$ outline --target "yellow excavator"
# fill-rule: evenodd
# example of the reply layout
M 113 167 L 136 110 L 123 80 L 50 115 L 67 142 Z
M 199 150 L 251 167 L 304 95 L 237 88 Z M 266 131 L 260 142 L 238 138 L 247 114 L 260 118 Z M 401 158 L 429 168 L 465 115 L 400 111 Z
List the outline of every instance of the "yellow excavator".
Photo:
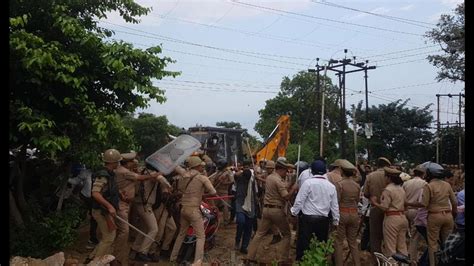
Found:
M 283 115 L 278 118 L 277 125 L 266 140 L 263 147 L 256 153 L 256 159 L 257 163 L 263 160 L 273 160 L 275 156 L 282 157 L 286 156 L 286 150 L 288 146 L 289 142 L 290 135 L 289 131 L 290 127 L 290 115 Z

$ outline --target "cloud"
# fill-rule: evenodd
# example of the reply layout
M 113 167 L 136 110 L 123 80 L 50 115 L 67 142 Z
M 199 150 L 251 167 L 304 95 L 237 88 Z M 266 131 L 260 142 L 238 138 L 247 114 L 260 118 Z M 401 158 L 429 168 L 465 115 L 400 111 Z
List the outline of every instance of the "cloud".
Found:
M 465 2 L 462 0 L 441 0 L 440 3 L 451 8 L 455 8 L 458 4 Z
M 399 9 L 405 11 L 410 11 L 414 9 L 415 5 L 411 4 L 404 6 Z
M 438 22 L 441 17 L 441 15 L 448 13 L 446 12 L 438 12 L 436 13 L 435 13 L 428 17 L 428 22 L 433 23 L 434 23 Z
M 167 14 L 171 16 L 183 18 L 201 22 L 213 22 L 225 16 L 225 19 L 230 19 L 237 20 L 269 14 L 265 9 L 261 9 L 236 3 L 237 2 L 247 3 L 259 6 L 285 10 L 295 12 L 309 9 L 312 5 L 311 0 L 297 0 L 293 1 L 287 0 L 281 0 L 277 1 L 273 0 L 264 0 L 256 2 L 248 0 L 229 0 L 225 1 L 221 0 L 169 0 L 165 1 L 149 0 L 138 0 L 137 2 L 144 5 L 153 7 L 153 14 L 159 14 L 163 15 Z

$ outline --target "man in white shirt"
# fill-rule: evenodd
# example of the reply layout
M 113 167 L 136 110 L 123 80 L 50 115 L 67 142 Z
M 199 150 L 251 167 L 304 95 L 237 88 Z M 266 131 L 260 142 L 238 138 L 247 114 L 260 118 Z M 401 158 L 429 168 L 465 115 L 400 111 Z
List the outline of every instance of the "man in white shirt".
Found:
M 308 179 L 303 183 L 298 193 L 294 204 L 291 210 L 293 216 L 299 215 L 298 237 L 296 251 L 296 260 L 300 261 L 304 255 L 304 251 L 308 249 L 313 233 L 317 237 L 318 241 L 327 241 L 329 232 L 329 228 L 330 218 L 328 217 L 330 210 L 332 213 L 333 225 L 337 226 L 339 222 L 339 208 L 336 189 L 334 185 L 325 178 L 326 166 L 324 162 L 320 160 L 316 160 L 311 165 L 312 178 Z

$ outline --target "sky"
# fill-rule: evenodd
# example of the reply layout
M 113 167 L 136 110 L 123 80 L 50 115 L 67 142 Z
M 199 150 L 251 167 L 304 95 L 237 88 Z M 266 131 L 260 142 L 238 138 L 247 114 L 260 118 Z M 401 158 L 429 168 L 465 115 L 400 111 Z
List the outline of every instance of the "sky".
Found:
M 326 64 L 328 59 L 356 58 L 356 62 L 369 61 L 369 66 L 376 66 L 375 70 L 368 70 L 369 105 L 387 104 L 398 99 L 409 100 L 408 107 L 425 107 L 428 103 L 436 120 L 436 94 L 459 94 L 464 87 L 464 83 L 436 82 L 437 69 L 428 62 L 427 55 L 440 53 L 440 47 L 422 36 L 435 26 L 441 14 L 451 14 L 460 0 L 431 0 L 417 1 L 371 0 L 331 1 L 313 0 L 257 0 L 138 0 L 139 5 L 152 8 L 152 12 L 140 18 L 141 24 L 128 24 L 115 13 L 110 13 L 107 19 L 100 22 L 101 26 L 115 31 L 114 39 L 126 41 L 141 49 L 160 44 L 163 48 L 162 55 L 172 58 L 177 62 L 167 65 L 166 70 L 182 72 L 177 78 L 167 77 L 154 83 L 165 91 L 166 103 L 151 102 L 148 108 L 137 111 L 166 116 L 171 123 L 177 126 L 187 128 L 198 125 L 213 126 L 220 121 L 237 121 L 253 135 L 260 137 L 253 128 L 259 119 L 259 111 L 265 107 L 265 101 L 277 96 L 283 76 L 291 78 L 297 73 L 315 67 L 317 57 L 320 65 Z M 364 75 L 362 71 L 346 75 L 346 108 L 361 101 L 365 104 Z M 440 123 L 458 121 L 458 98 L 440 97 Z M 336 85 L 338 79 L 332 71 L 327 74 Z

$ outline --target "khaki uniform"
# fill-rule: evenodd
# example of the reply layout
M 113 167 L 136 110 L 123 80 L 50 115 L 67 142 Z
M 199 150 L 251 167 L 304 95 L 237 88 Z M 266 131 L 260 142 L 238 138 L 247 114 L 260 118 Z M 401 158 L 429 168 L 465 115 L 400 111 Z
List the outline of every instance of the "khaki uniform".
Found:
M 426 185 L 423 188 L 422 204 L 427 208 L 428 212 L 427 225 L 428 247 L 430 266 L 435 266 L 435 258 L 434 254 L 438 249 L 438 241 L 441 236 L 441 242 L 443 243 L 451 232 L 454 226 L 454 222 L 450 207 L 455 208 L 457 207 L 457 201 L 453 191 L 449 183 L 439 179 L 433 179 Z
M 137 194 L 134 200 L 134 206 L 140 219 L 139 229 L 144 232 L 153 239 L 155 238 L 158 231 L 158 225 L 156 221 L 157 220 L 154 214 L 152 206 L 156 200 L 156 191 L 158 183 L 156 179 L 151 179 L 141 182 L 143 185 L 143 194 L 139 195 Z M 148 254 L 153 241 L 146 237 L 138 233 L 132 246 L 132 249 L 136 251 L 144 254 Z M 163 176 L 159 176 L 158 179 L 162 186 L 170 187 L 169 183 L 166 180 Z
M 291 236 L 290 227 L 284 208 L 286 201 L 283 197 L 288 195 L 286 184 L 283 179 L 278 173 L 274 172 L 266 178 L 265 187 L 264 206 L 261 220 L 256 233 L 248 248 L 248 253 L 247 258 L 251 260 L 255 260 L 258 247 L 261 246 L 262 238 L 266 235 L 267 231 L 271 229 L 273 225 L 279 229 L 282 235 L 282 244 L 278 253 L 281 257 L 282 260 L 288 260 L 289 258 Z
M 342 176 L 337 172 L 336 171 L 332 171 L 328 173 L 327 172 L 327 177 L 330 182 L 334 185 L 336 186 L 336 184 L 342 180 Z
M 360 266 L 360 255 L 357 240 L 357 236 L 359 224 L 358 208 L 358 204 L 360 197 L 360 185 L 351 177 L 342 179 L 336 186 L 338 197 L 340 216 L 339 224 L 337 228 L 335 251 L 336 266 L 342 266 L 344 262 L 343 252 L 342 252 L 344 238 L 345 240 L 346 238 L 355 266 Z
M 219 196 L 227 196 L 228 194 L 228 189 L 230 185 L 234 183 L 234 177 L 232 171 L 228 170 L 224 170 L 226 171 L 220 171 L 210 179 Z M 230 220 L 230 212 L 229 207 L 225 204 L 224 204 L 222 200 L 215 200 L 214 199 L 213 204 L 221 210 L 223 210 L 223 213 L 224 221 L 227 222 Z M 230 205 L 228 198 L 223 200 L 228 203 Z
M 418 232 L 414 224 L 414 221 L 418 208 L 414 207 L 408 207 L 408 209 L 405 213 L 409 223 L 409 230 L 411 238 L 409 244 L 409 252 L 410 258 L 417 259 L 418 249 L 418 245 L 419 241 L 423 238 Z M 406 202 L 417 202 L 425 184 L 427 184 L 427 182 L 421 178 L 415 176 L 415 177 L 403 183 L 402 187 L 405 191 L 406 195 Z
M 381 249 L 383 236 L 383 228 L 384 212 L 380 209 L 372 206 L 370 210 L 369 224 L 370 232 L 370 248 L 372 253 L 377 252 L 381 253 Z M 370 196 L 375 196 L 379 200 L 382 193 L 387 184 L 387 182 L 383 168 L 380 168 L 375 171 L 367 175 L 366 181 L 364 187 L 364 196 L 370 200 Z
M 94 249 L 88 257 L 91 258 L 99 257 L 104 255 L 111 254 L 113 248 L 112 247 L 114 240 L 116 236 L 116 230 L 109 230 L 107 223 L 107 219 L 114 219 L 110 216 L 106 216 L 102 214 L 104 212 L 100 209 L 92 208 L 92 214 L 93 218 L 97 221 L 98 228 L 102 236 L 98 245 Z M 97 176 L 92 186 L 92 192 L 99 192 L 103 194 L 112 187 L 110 182 L 115 182 L 115 180 L 105 176 Z M 117 209 L 118 206 L 113 206 Z M 113 205 L 115 203 L 109 202 Z
M 383 236 L 385 249 L 384 254 L 386 257 L 390 257 L 397 252 L 408 256 L 408 252 L 406 242 L 406 234 L 408 230 L 408 220 L 404 214 L 405 206 L 404 207 L 406 197 L 404 189 L 400 186 L 390 183 L 387 186 L 382 193 L 380 201 L 383 207 L 388 208 L 385 212 L 385 217 L 383 223 Z
M 119 205 L 119 210 L 117 210 L 117 215 L 123 219 L 129 222 L 131 204 L 135 195 L 135 189 L 138 173 L 133 172 L 121 165 L 120 165 L 114 170 L 116 177 L 117 186 L 120 192 L 125 193 L 128 198 L 127 202 L 120 198 Z M 116 223 L 117 227 L 117 234 L 116 238 L 114 242 L 114 251 L 113 255 L 121 262 L 127 264 L 128 260 L 129 247 L 128 246 L 129 229 L 129 225 L 117 219 Z
M 158 232 L 156 238 L 157 242 L 163 241 L 160 248 L 162 250 L 168 250 L 177 230 L 177 227 L 174 218 L 170 212 L 168 211 L 167 202 L 165 201 L 160 204 L 159 208 L 155 209 L 154 213 L 157 220 L 158 228 Z M 155 250 L 156 254 L 156 244 L 152 245 L 152 250 Z M 161 192 L 163 192 L 167 190 L 165 187 L 161 186 L 162 187 Z
M 180 214 L 180 229 L 171 254 L 170 256 L 170 260 L 175 262 L 189 226 L 192 225 L 196 235 L 197 240 L 196 241 L 195 263 L 199 260 L 203 260 L 205 239 L 205 234 L 202 214 L 200 210 L 200 206 L 204 192 L 206 191 L 211 194 L 215 194 L 216 191 L 208 177 L 201 174 L 196 170 L 192 169 L 186 175 L 181 178 L 178 186 L 181 191 L 183 190 L 182 186 L 186 186 L 188 182 L 189 184 L 183 194 L 181 201 L 182 208 Z M 188 178 L 193 178 L 190 182 Z

